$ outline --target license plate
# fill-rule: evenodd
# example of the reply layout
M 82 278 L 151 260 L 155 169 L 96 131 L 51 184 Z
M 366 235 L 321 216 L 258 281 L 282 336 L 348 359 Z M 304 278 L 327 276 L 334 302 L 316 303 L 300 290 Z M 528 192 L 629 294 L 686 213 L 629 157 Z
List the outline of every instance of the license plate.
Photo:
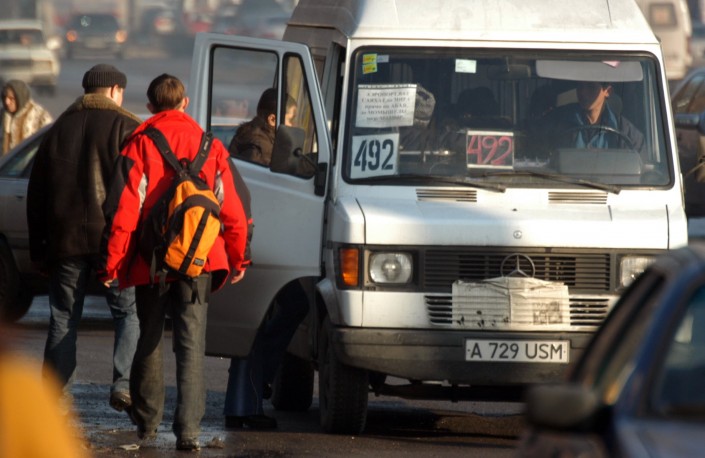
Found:
M 545 363 L 569 363 L 569 341 L 505 340 L 481 340 L 467 339 L 466 344 L 466 361 L 500 362 Z
M 88 48 L 100 48 L 105 47 L 106 43 L 104 39 L 96 38 L 87 38 L 85 42 L 85 46 Z

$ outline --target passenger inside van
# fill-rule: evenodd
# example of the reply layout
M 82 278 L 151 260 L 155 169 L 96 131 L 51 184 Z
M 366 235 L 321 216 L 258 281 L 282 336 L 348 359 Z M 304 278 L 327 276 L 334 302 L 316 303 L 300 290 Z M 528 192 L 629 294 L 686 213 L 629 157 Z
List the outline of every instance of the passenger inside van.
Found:
M 595 149 L 616 148 L 636 151 L 643 155 L 645 142 L 643 134 L 627 119 L 607 101 L 611 97 L 613 89 L 612 84 L 605 82 L 594 82 L 585 81 L 577 83 L 576 88 L 577 101 L 553 109 L 540 121 L 534 134 L 538 143 L 542 143 L 552 150 L 559 148 L 576 148 Z

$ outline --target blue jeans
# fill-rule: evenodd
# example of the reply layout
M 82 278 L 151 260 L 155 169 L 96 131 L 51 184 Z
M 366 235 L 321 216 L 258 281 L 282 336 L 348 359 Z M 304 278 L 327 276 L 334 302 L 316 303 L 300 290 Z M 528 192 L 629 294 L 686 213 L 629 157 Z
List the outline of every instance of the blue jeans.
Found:
M 231 359 L 224 409 L 224 416 L 246 416 L 263 414 L 263 390 L 264 384 L 272 384 L 279 366 L 289 344 L 299 325 L 308 312 L 308 304 L 303 293 L 294 283 L 285 289 L 282 294 L 287 300 L 275 306 L 273 315 L 264 324 L 257 333 L 248 357 L 244 359 Z
M 140 335 L 133 363 L 130 390 L 132 401 L 132 416 L 141 432 L 151 433 L 157 429 L 163 417 L 165 394 L 162 347 L 163 332 L 167 311 L 172 320 L 173 330 L 173 348 L 176 358 L 177 401 L 172 430 L 179 439 L 197 438 L 200 432 L 200 423 L 205 411 L 205 400 L 206 394 L 204 376 L 205 338 L 208 296 L 210 289 L 210 275 L 203 275 L 198 278 L 203 295 L 196 297 L 190 281 L 179 281 L 168 283 L 162 288 L 158 285 L 141 285 L 136 287 L 137 309 L 140 325 Z
M 70 390 L 76 367 L 76 352 L 77 330 L 82 315 L 87 284 L 91 273 L 99 264 L 96 256 L 80 256 L 61 259 L 52 265 L 49 282 L 50 321 L 48 337 L 44 352 L 44 365 L 47 370 L 54 370 L 66 394 Z M 110 393 L 117 391 L 128 392 L 132 361 L 139 334 L 139 325 L 136 312 L 134 288 L 119 289 L 115 286 L 105 289 L 105 296 L 112 315 L 115 329 L 113 356 L 113 381 Z

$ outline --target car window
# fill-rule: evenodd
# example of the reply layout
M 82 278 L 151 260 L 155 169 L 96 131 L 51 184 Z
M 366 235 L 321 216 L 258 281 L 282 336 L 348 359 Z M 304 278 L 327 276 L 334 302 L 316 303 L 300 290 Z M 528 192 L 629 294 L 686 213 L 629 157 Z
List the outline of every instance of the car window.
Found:
M 577 380 L 593 390 L 608 404 L 615 401 L 622 385 L 631 370 L 630 362 L 651 322 L 653 315 L 650 311 L 655 308 L 661 295 L 665 279 L 661 273 L 654 269 L 646 271 L 635 280 L 625 292 L 610 313 L 586 351 L 586 357 L 575 370 Z
M 687 108 L 686 113 L 699 113 L 705 110 L 705 84 L 701 83 L 698 87 L 693 96 Z
M 73 27 L 81 27 L 89 29 L 104 30 L 117 30 L 118 26 L 116 18 L 110 15 L 82 15 L 73 19 Z
M 705 79 L 705 74 L 699 74 L 694 75 L 688 80 L 683 85 L 674 96 L 672 103 L 674 113 L 689 113 L 693 112 L 689 107 L 689 106 L 694 94 L 700 89 L 700 97 L 702 97 L 702 84 Z
M 38 149 L 40 143 L 39 139 L 20 151 L 5 162 L 0 168 L 0 178 L 21 178 L 28 177 L 31 169 L 31 165 Z
M 658 382 L 655 386 L 653 403 L 660 412 L 672 416 L 705 418 L 705 285 L 692 295 L 685 312 L 682 317 L 675 333 L 669 343 L 665 360 L 658 375 Z
M 35 29 L 13 29 L 9 30 L 0 30 L 0 44 L 13 45 L 33 46 L 39 45 L 44 43 L 44 39 L 41 30 Z

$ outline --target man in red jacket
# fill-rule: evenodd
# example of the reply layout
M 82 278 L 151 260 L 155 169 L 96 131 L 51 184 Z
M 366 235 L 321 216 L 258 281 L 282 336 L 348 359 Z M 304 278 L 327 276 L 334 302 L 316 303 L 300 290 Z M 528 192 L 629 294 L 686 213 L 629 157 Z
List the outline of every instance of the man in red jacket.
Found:
M 152 139 L 143 132 L 151 126 L 161 131 L 178 159 L 193 160 L 198 151 L 203 131 L 197 123 L 184 112 L 188 104 L 183 84 L 174 76 L 163 74 L 152 81 L 147 92 L 149 109 L 154 115 L 137 128 L 121 153 L 106 204 L 105 272 L 102 280 L 108 282 L 118 278 L 120 287 L 136 285 L 136 301 L 141 333 L 133 362 L 130 390 L 133 403 L 131 415 L 137 425 L 139 438 L 146 439 L 154 437 L 163 415 L 164 389 L 161 341 L 167 311 L 172 319 L 174 346 L 177 364 L 177 382 L 178 400 L 172 429 L 177 438 L 177 450 L 199 450 L 200 423 L 205 411 L 205 388 L 203 371 L 208 293 L 221 287 L 229 277 L 232 284 L 240 281 L 249 262 L 246 253 L 250 223 L 248 215 L 249 196 L 244 189 L 236 189 L 237 172 L 229 158 L 229 153 L 218 139 L 214 140 L 208 158 L 201 169 L 200 176 L 214 192 L 221 205 L 220 219 L 223 229 L 208 256 L 203 275 L 191 280 L 168 276 L 165 285 L 156 284 L 148 264 L 136 248 L 139 228 L 155 204 L 171 185 L 175 172 L 165 163 Z

